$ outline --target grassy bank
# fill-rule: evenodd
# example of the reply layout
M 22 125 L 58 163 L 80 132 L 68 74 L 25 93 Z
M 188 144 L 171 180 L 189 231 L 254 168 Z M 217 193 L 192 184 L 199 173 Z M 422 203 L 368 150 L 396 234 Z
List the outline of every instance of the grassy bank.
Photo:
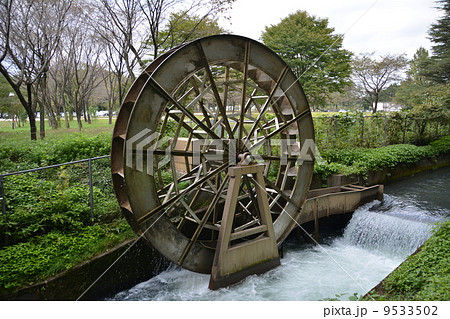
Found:
M 318 174 L 324 181 L 330 174 L 365 174 L 366 171 L 377 170 L 384 167 L 389 168 L 404 164 L 413 164 L 423 158 L 432 158 L 441 155 L 450 153 L 450 135 L 447 135 L 425 146 L 419 146 L 408 144 L 400 144 L 392 145 L 376 148 L 361 148 L 339 149 L 332 149 L 324 151 L 315 166 L 315 174 Z
M 83 163 L 55 168 L 43 171 L 14 176 L 5 177 L 4 182 L 7 213 L 0 221 L 0 294 L 46 279 L 114 246 L 135 235 L 121 215 L 113 192 L 108 158 L 93 162 L 92 170 L 93 176 L 94 214 L 92 219 L 89 204 L 89 192 L 87 164 Z M 106 119 L 97 119 L 79 132 L 77 128 L 71 129 L 48 130 L 46 139 L 42 141 L 29 141 L 29 130 L 26 126 L 11 131 L 9 122 L 0 122 L 0 173 L 16 171 L 104 155 L 109 153 L 110 148 L 112 127 Z M 336 173 L 351 174 L 386 166 L 391 167 L 401 164 L 414 163 L 422 158 L 450 153 L 450 135 L 433 142 L 425 147 L 405 144 L 392 145 L 374 149 L 327 149 L 322 152 L 323 161 L 316 164 L 315 173 L 325 178 L 330 174 Z
M 88 164 L 82 163 L 13 176 L 7 176 L 3 178 L 7 215 L 0 218 L 0 294 L 11 292 L 18 288 L 35 283 L 48 278 L 136 236 L 122 216 L 112 189 L 109 158 L 92 161 L 94 212 L 92 219 L 89 200 Z M 47 138 L 42 141 L 29 141 L 27 128 L 23 127 L 13 130 L 2 121 L 0 128 L 0 173 L 12 172 L 109 154 L 112 128 L 107 121 L 99 119 L 82 131 L 61 129 L 48 131 Z

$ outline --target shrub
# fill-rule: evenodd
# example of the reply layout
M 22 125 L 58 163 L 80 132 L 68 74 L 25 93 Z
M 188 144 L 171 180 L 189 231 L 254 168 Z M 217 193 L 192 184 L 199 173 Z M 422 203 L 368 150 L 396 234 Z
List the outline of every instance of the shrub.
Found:
M 0 172 L 9 172 L 50 165 L 57 164 L 99 156 L 107 155 L 110 151 L 111 140 L 109 135 L 104 134 L 100 134 L 94 137 L 89 137 L 79 134 L 72 134 L 56 140 L 49 139 L 42 141 L 29 141 L 22 143 L 13 143 L 3 142 L 0 146 Z
M 127 238 L 132 238 L 134 235 L 127 223 L 123 221 L 114 228 L 96 225 L 83 228 L 75 233 L 69 233 L 54 231 L 43 236 L 38 237 L 26 242 L 6 247 L 0 250 L 0 293 L 4 293 L 16 288 L 36 282 L 50 277 L 79 263 L 120 243 Z
M 446 136 L 426 146 L 418 146 L 407 144 L 403 144 L 391 145 L 374 149 L 366 148 L 344 149 L 327 150 L 321 154 L 326 163 L 318 164 L 315 165 L 315 172 L 325 178 L 330 174 L 341 173 L 346 174 L 355 173 L 360 174 L 370 170 L 375 170 L 386 167 L 394 167 L 400 164 L 412 164 L 425 157 L 434 157 L 441 154 L 446 154 L 450 153 L 450 136 Z

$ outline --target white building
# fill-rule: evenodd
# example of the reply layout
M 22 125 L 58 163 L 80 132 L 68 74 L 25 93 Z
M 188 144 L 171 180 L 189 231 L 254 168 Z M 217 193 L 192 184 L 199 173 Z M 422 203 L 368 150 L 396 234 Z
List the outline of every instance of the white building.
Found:
M 378 102 L 377 107 L 377 111 L 381 111 L 390 112 L 400 111 L 402 108 L 402 106 L 394 103 L 392 102 Z M 375 104 L 374 102 L 373 107 Z

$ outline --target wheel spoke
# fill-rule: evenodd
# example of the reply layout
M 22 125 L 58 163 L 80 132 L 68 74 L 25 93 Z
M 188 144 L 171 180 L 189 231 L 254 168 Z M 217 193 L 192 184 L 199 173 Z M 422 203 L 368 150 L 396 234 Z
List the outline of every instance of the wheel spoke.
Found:
M 197 227 L 196 230 L 185 248 L 178 261 L 178 265 L 182 265 L 187 255 L 192 248 L 197 239 L 205 225 L 210 215 L 213 211 L 219 200 L 228 182 L 229 177 L 228 174 L 227 174 L 219 188 L 218 192 L 216 194 L 210 204 L 200 223 Z
M 243 76 L 243 80 L 241 98 L 241 103 L 240 110 L 241 112 L 239 120 L 239 129 L 238 140 L 241 141 L 243 136 L 244 122 L 245 115 L 246 95 L 247 82 L 249 63 L 250 46 L 250 42 L 247 42 L 245 48 L 244 67 Z
M 287 72 L 288 68 L 288 66 L 286 66 L 281 73 L 279 78 L 275 85 L 272 89 L 265 103 L 262 108 L 258 117 L 252 127 L 247 137 L 247 141 L 249 139 L 258 125 L 262 117 L 265 116 L 267 109 L 271 103 L 273 97 L 279 86 L 281 82 L 284 78 Z
M 293 205 L 296 209 L 300 210 L 300 209 L 296 203 L 292 201 L 292 199 L 287 195 L 278 187 L 273 183 L 265 176 L 264 175 L 264 179 L 266 183 L 269 187 L 273 189 L 284 199 Z
M 183 196 L 188 193 L 192 190 L 201 185 L 217 174 L 219 173 L 228 167 L 228 163 L 225 163 L 220 166 L 198 180 L 189 186 L 177 195 L 171 198 L 161 205 L 150 211 L 145 214 L 136 221 L 141 224 L 145 222 L 164 210 L 179 200 Z
M 212 137 L 216 139 L 221 139 L 212 131 L 193 114 L 187 109 L 183 106 L 167 92 L 152 78 L 148 79 L 154 87 L 167 99 L 172 103 L 196 124 L 202 129 L 206 132 Z
M 251 185 L 249 181 L 249 177 L 245 175 L 244 177 L 243 175 L 243 179 L 248 191 L 249 196 L 250 194 L 250 199 L 253 207 L 258 217 L 260 216 L 260 212 L 259 212 L 257 200 L 255 196 L 255 194 Z
M 303 117 L 310 113 L 310 109 L 305 109 L 304 111 L 297 115 L 297 116 L 286 122 L 277 129 L 274 131 L 265 136 L 250 147 L 249 150 L 250 151 L 256 148 L 262 144 L 262 143 L 283 131 L 291 125 L 299 120 Z
M 232 130 L 227 118 L 226 109 L 225 109 L 223 104 L 217 87 L 213 76 L 208 62 L 202 47 L 200 43 L 198 43 L 197 46 L 199 54 L 207 75 L 209 79 L 219 111 L 223 119 L 224 125 L 230 139 L 234 138 L 232 132 Z

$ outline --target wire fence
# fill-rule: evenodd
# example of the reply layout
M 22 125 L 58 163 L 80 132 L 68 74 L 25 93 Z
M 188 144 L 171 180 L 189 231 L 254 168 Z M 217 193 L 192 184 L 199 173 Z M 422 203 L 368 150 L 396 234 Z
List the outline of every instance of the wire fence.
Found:
M 87 165 L 87 172 L 82 168 L 75 173 L 81 179 L 83 172 L 87 175 L 87 183 L 89 190 L 89 216 L 91 220 L 94 220 L 95 214 L 94 195 L 94 191 L 93 164 L 94 162 L 102 159 L 106 159 L 110 157 L 110 155 L 105 155 L 96 157 L 58 164 L 13 172 L 0 174 L 0 197 L 4 228 L 4 245 L 9 243 L 8 228 L 10 223 L 7 204 L 8 195 L 5 189 L 5 181 L 9 178 L 16 176 L 46 171 L 83 163 Z M 45 179 L 55 177 L 56 174 L 49 174 L 45 177 L 41 176 L 38 178 L 39 183 L 35 183 L 36 188 L 42 187 L 45 193 L 45 188 L 43 185 Z M 27 188 L 30 192 L 32 197 L 35 194 L 31 188 Z M 16 202 L 20 202 L 21 198 L 18 198 Z M 40 200 L 38 197 L 35 202 Z M 33 206 L 28 208 L 32 210 Z M 11 206 L 15 206 L 13 203 Z
M 8 173 L 0 174 L 0 193 L 1 209 L 3 218 L 0 222 L 0 246 L 7 244 L 9 240 L 8 235 L 14 233 L 17 238 L 13 241 L 17 242 L 46 231 L 38 228 L 49 228 L 67 222 L 64 218 L 71 219 L 87 224 L 95 220 L 111 220 L 120 214 L 112 186 L 109 162 L 101 159 L 108 159 L 111 155 L 107 155 Z M 386 115 L 364 116 L 360 114 L 344 114 L 314 117 L 314 122 L 317 148 L 322 152 L 333 148 L 378 147 L 392 144 L 405 143 L 423 144 L 450 133 L 450 122 L 439 119 L 429 119 L 407 116 L 397 116 Z M 37 221 L 44 218 L 48 224 L 43 226 Z M 78 206 L 81 201 L 84 207 Z
M 372 148 L 395 144 L 410 144 L 423 145 L 441 137 L 450 134 L 450 124 L 447 120 L 440 118 L 430 119 L 399 114 L 391 115 L 381 115 L 365 116 L 358 114 L 343 113 L 335 116 L 320 116 L 314 118 L 315 133 L 317 146 L 321 151 L 326 149 L 363 147 Z

